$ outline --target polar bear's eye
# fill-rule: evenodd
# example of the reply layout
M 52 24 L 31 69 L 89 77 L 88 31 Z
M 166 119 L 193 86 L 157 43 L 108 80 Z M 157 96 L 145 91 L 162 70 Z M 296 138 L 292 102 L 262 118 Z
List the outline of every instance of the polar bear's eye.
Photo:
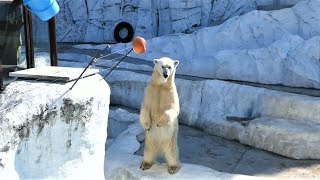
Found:
M 163 65 L 162 68 L 165 68 Z
M 171 69 L 171 66 L 168 66 L 168 69 Z

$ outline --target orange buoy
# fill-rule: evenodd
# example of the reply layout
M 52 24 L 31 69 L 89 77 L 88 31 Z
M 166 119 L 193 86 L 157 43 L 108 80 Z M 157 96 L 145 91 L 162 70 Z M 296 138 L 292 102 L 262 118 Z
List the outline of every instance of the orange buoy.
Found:
M 137 36 L 137 38 L 136 36 L 132 42 L 132 46 L 134 51 L 138 54 L 140 54 L 145 53 L 146 49 L 146 40 L 143 38 L 139 36 Z

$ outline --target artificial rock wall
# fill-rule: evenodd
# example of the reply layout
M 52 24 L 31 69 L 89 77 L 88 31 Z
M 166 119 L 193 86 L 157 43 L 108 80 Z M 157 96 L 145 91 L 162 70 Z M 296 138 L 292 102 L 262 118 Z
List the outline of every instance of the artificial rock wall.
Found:
M 143 35 L 143 37 L 148 38 L 160 36 L 173 33 L 187 32 L 191 32 L 200 27 L 209 26 L 222 23 L 229 18 L 238 15 L 246 13 L 257 8 L 257 2 L 250 0 L 205 0 L 201 1 L 195 0 L 108 0 L 58 0 L 61 10 L 57 16 L 57 31 L 58 41 L 64 37 L 63 42 L 114 42 L 113 33 L 115 26 L 120 22 L 125 21 L 129 23 L 133 26 L 136 35 Z

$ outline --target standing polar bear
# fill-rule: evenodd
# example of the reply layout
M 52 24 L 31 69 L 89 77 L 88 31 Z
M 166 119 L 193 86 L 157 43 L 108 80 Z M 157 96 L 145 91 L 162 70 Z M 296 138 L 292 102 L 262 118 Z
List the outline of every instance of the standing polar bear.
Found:
M 144 93 L 144 97 L 140 113 L 140 122 L 142 126 L 146 131 L 146 135 L 144 153 L 144 159 L 140 167 L 143 170 L 149 169 L 154 163 L 158 154 L 164 154 L 168 164 L 168 172 L 172 174 L 176 173 L 180 168 L 179 155 L 177 142 L 178 130 L 178 116 L 180 109 L 179 104 L 179 100 L 174 80 L 176 71 L 179 61 L 164 57 L 163 58 L 154 60 L 154 69 L 151 80 L 147 86 Z

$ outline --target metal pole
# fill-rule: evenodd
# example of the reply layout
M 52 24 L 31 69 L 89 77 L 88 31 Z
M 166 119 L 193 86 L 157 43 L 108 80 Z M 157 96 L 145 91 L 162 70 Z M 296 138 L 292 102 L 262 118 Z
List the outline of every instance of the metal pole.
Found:
M 27 68 L 33 68 L 35 67 L 34 56 L 33 36 L 32 25 L 32 15 L 28 9 L 24 7 L 23 6 L 24 23 L 25 39 L 26 57 L 27 64 Z
M 106 46 L 103 50 L 99 50 L 93 58 L 88 64 L 81 74 L 80 75 L 76 80 L 70 89 L 71 91 L 72 89 L 78 81 L 89 67 L 97 60 L 97 56 L 101 54 L 100 53 L 108 48 L 110 46 Z
M 126 55 L 114 66 L 110 69 L 110 71 L 102 78 L 104 79 L 119 65 L 125 58 L 126 57 L 130 54 L 129 53 L 134 49 L 132 48 L 131 48 Z
M 50 47 L 50 58 L 51 66 L 58 66 L 57 50 L 56 35 L 56 21 L 55 17 L 52 17 L 48 22 L 49 37 Z

